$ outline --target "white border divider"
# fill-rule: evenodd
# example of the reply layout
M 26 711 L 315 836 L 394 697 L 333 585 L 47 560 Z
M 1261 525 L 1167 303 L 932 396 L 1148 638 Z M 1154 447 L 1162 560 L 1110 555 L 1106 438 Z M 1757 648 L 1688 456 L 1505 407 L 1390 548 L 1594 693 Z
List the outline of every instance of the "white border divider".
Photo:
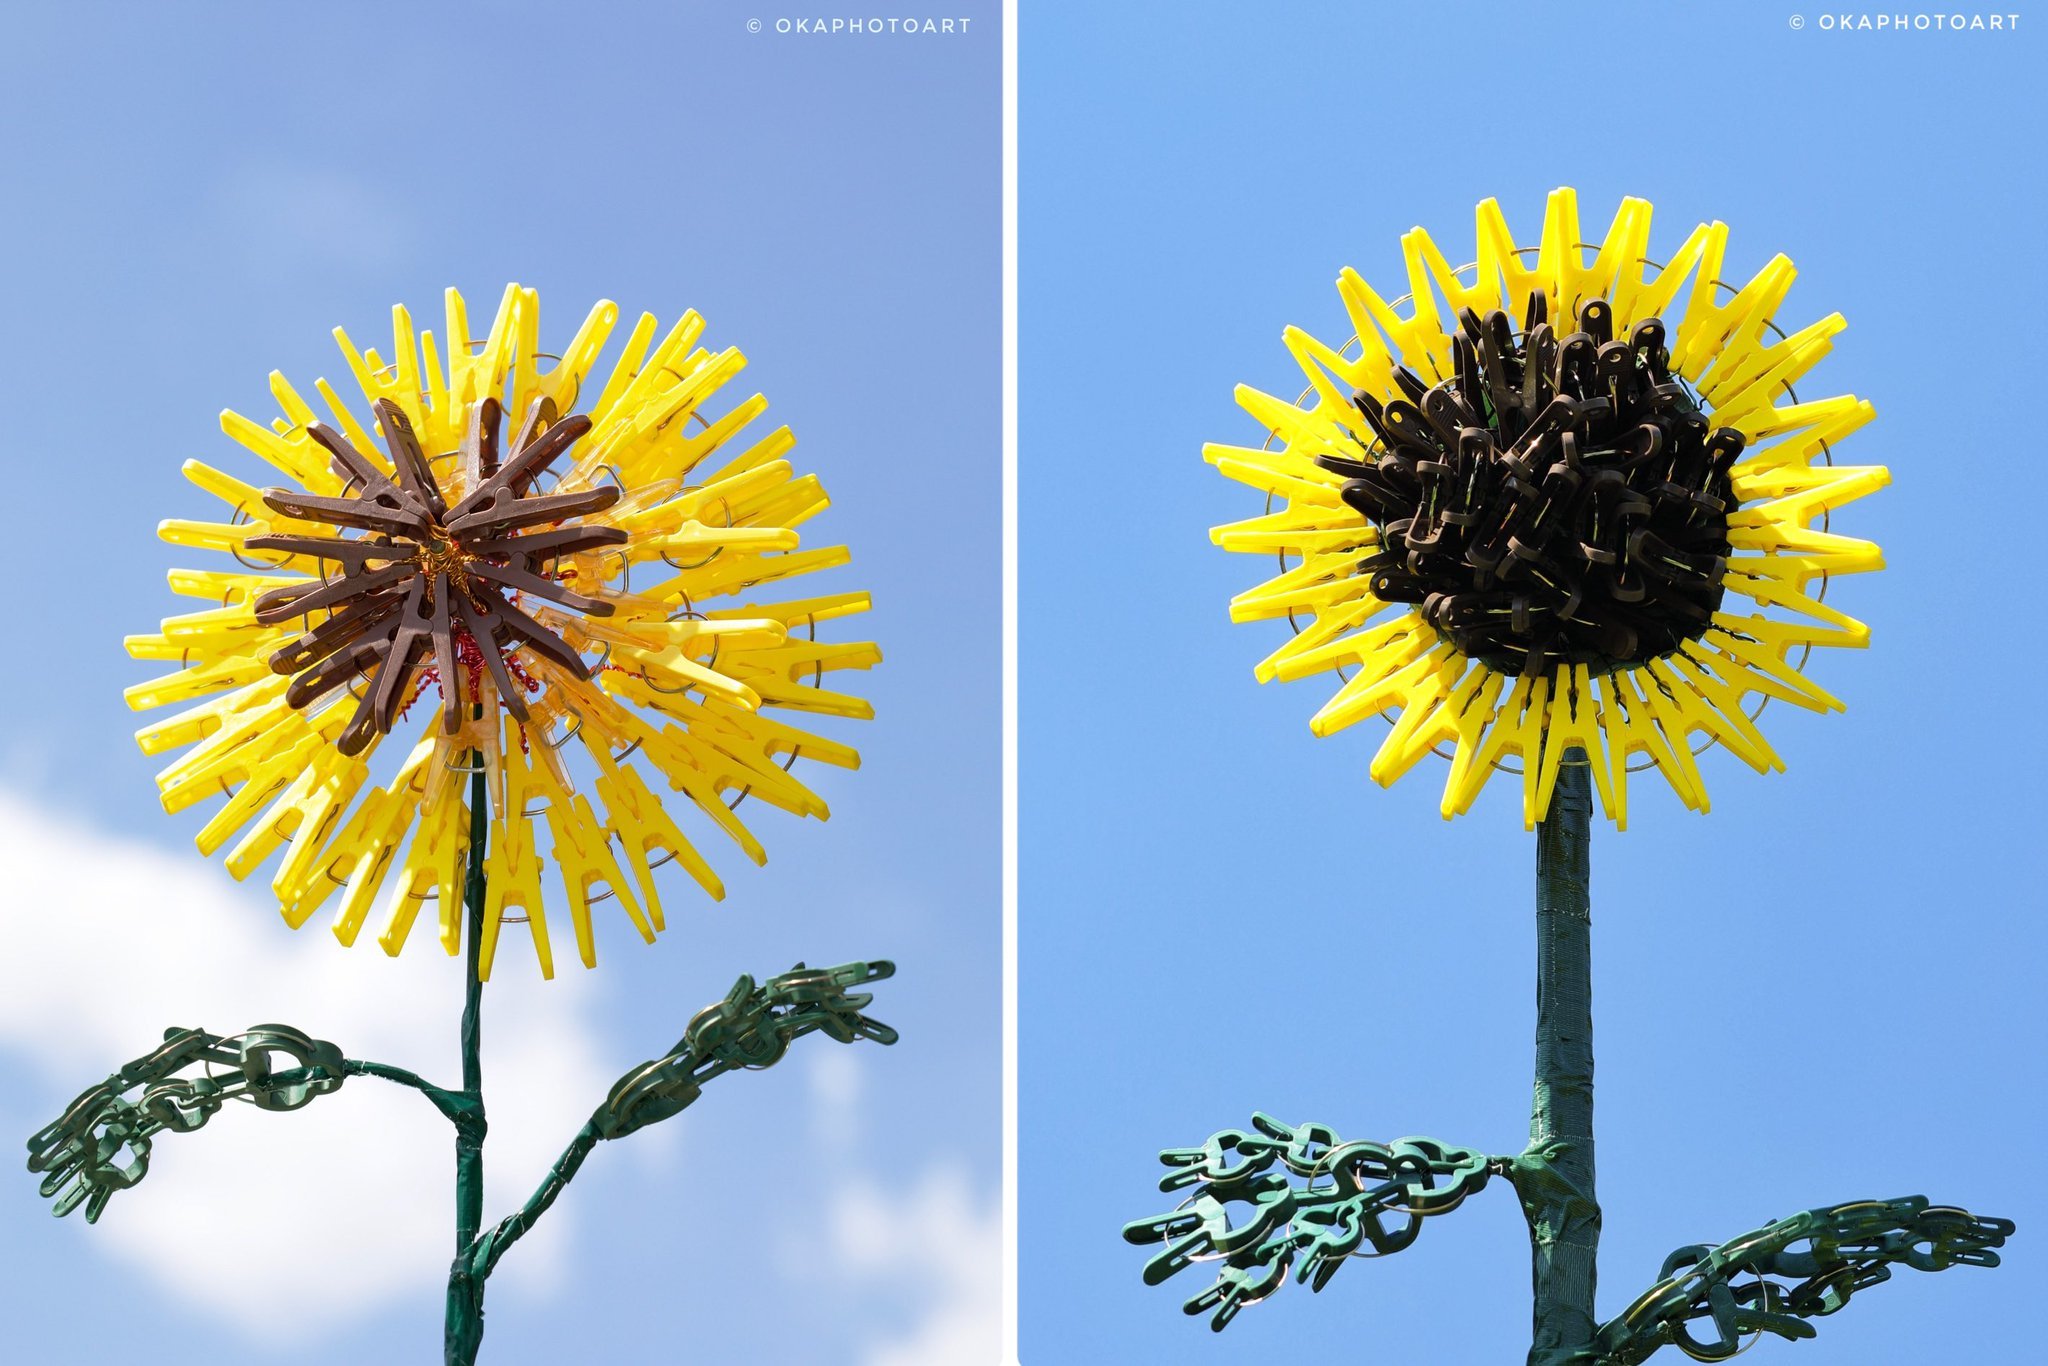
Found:
M 1004 1237 L 1002 1339 L 1006 1362 L 1019 1362 L 1018 1143 L 1018 718 L 1017 714 L 1018 492 L 1018 0 L 1005 0 L 1003 11 L 1003 268 L 1003 523 L 1002 546 L 1003 637 L 1002 656 L 1003 969 L 1002 988 L 1003 1042 L 1003 1132 L 1002 1213 Z

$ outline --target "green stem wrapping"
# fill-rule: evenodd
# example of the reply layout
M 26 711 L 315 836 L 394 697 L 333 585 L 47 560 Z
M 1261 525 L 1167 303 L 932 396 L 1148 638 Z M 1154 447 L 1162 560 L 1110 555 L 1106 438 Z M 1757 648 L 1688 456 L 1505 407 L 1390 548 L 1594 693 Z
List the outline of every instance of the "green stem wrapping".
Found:
M 1563 1366 L 1591 1348 L 1597 1326 L 1595 1314 L 1596 1257 L 1601 1218 L 1595 1192 L 1589 883 L 1590 771 L 1584 751 L 1575 748 L 1565 755 L 1548 817 L 1537 828 L 1538 1011 L 1534 1097 L 1529 1148 L 1513 1163 L 1514 1181 L 1529 1224 L 1532 1245 L 1533 1331 L 1528 1366 Z
M 602 1136 L 594 1119 L 585 1124 L 554 1164 L 541 1184 L 520 1210 L 502 1220 L 480 1240 L 472 1260 L 477 1265 L 479 1278 L 487 1278 L 506 1251 L 537 1222 L 574 1176 Z
M 436 1086 L 406 1069 L 371 1061 L 346 1059 L 344 1063 L 344 1075 L 359 1075 L 376 1077 L 418 1090 L 448 1119 L 460 1126 L 475 1107 L 468 1096 L 461 1092 L 452 1092 Z
M 461 1028 L 463 1112 L 452 1116 L 456 1129 L 456 1253 L 449 1275 L 444 1333 L 445 1366 L 472 1366 L 477 1356 L 483 1330 L 484 1274 L 478 1274 L 471 1251 L 482 1221 L 483 1175 L 482 1150 L 486 1132 L 480 1064 L 480 1011 L 482 988 L 479 966 L 486 886 L 484 869 L 488 838 L 488 793 L 480 756 L 471 757 L 478 768 L 470 784 L 471 832 L 465 892 L 466 986 Z

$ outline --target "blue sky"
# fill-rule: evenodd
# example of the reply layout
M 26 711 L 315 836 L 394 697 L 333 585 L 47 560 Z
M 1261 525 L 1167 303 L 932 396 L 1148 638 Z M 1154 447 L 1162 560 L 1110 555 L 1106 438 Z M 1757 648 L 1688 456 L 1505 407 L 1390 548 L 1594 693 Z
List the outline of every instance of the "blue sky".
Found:
M 1341 341 L 1338 269 L 1399 281 L 1398 236 L 1418 222 L 1469 260 L 1473 204 L 1491 194 L 1532 241 L 1550 188 L 1574 184 L 1591 230 L 1629 193 L 1656 204 L 1653 250 L 1716 216 L 1733 226 L 1729 270 L 1742 279 L 1781 249 L 1801 267 L 1786 313 L 1800 324 L 1839 308 L 1851 324 L 1811 383 L 1870 397 L 1880 414 L 1842 456 L 1891 464 L 1896 484 L 1836 522 L 1885 545 L 1890 567 L 1830 595 L 1873 625 L 1873 649 L 1816 657 L 1813 673 L 1850 706 L 1829 718 L 1774 708 L 1765 719 L 1790 771 L 1761 779 L 1723 755 L 1708 764 L 1715 811 L 1697 818 L 1642 783 L 1631 831 L 1593 838 L 1603 1314 L 1650 1285 L 1667 1251 L 1840 1199 L 1922 1193 L 2021 1221 L 2003 1269 L 1897 1274 L 1798 1344 L 1762 1343 L 1755 1359 L 1864 1365 L 2035 1360 L 2048 1208 L 2040 1156 L 2043 730 L 2032 694 L 2040 664 L 2033 388 L 2041 366 L 2040 34 L 1845 34 L 1789 24 L 1800 3 L 1532 6 L 1137 5 L 1030 9 L 1021 30 L 1022 1333 L 1026 1362 L 1515 1361 L 1527 1347 L 1527 1239 L 1509 1194 L 1489 1190 L 1392 1259 L 1346 1268 L 1319 1297 L 1292 1286 L 1217 1337 L 1178 1311 L 1195 1273 L 1149 1290 L 1118 1226 L 1161 1208 L 1154 1154 L 1268 1112 L 1382 1140 L 1415 1132 L 1502 1152 L 1525 1140 L 1533 1020 L 1532 845 L 1502 784 L 1455 824 L 1436 815 L 1440 767 L 1382 791 L 1368 782 L 1369 728 L 1317 741 L 1306 728 L 1329 683 L 1258 686 L 1250 672 L 1284 626 L 1230 626 L 1224 604 L 1259 568 L 1208 545 L 1207 527 L 1257 512 L 1257 497 L 1200 463 L 1201 443 L 1261 439 L 1230 395 L 1238 381 L 1292 396 L 1301 382 L 1279 338 L 1286 323 Z
M 945 1343 L 992 1341 L 999 1158 L 999 921 L 1000 21 L 995 3 L 958 0 L 967 32 L 934 38 L 777 34 L 773 8 L 617 4 L 570 20 L 559 6 L 306 7 L 208 2 L 169 8 L 32 6 L 12 15 L 7 89 L 2 356 L 16 379 L 3 443 L 19 512 L 16 566 L 41 586 L 15 597 L 18 663 L 1 678 L 0 797 L 15 878 L 10 984 L 73 1012 L 0 1028 L 0 1119 L 23 1135 L 174 1021 L 234 1029 L 242 1000 L 344 1045 L 396 1033 L 384 1058 L 452 1079 L 459 970 L 443 960 L 342 951 L 317 929 L 298 936 L 189 847 L 198 818 L 162 816 L 119 689 L 145 675 L 118 643 L 174 607 L 154 523 L 206 506 L 177 470 L 192 455 L 256 475 L 215 424 L 223 405 L 268 417 L 267 371 L 346 378 L 329 327 L 377 336 L 398 300 L 432 318 L 449 283 L 486 315 L 508 279 L 540 289 L 545 342 L 562 340 L 600 296 L 669 320 L 691 307 L 752 359 L 742 394 L 763 391 L 835 498 L 817 529 L 854 547 L 833 588 L 870 588 L 887 663 L 859 681 L 880 717 L 854 735 L 866 767 L 817 779 L 836 815 L 824 826 L 761 812 L 767 868 L 727 867 L 729 901 L 670 909 L 671 934 L 645 952 L 614 935 L 601 970 L 550 986 L 495 981 L 486 1004 L 486 1087 L 506 1101 L 496 1174 L 523 1194 L 616 1075 L 663 1050 L 737 972 L 886 955 L 901 965 L 875 1009 L 905 1036 L 893 1053 L 807 1041 L 775 1072 L 726 1080 L 679 1121 L 598 1152 L 558 1210 L 570 1217 L 521 1279 L 516 1251 L 493 1284 L 485 1360 L 661 1359 L 732 1360 L 747 1352 L 900 1362 L 955 1360 Z M 406 1258 L 405 1228 L 448 1218 L 446 1135 L 361 1082 L 302 1115 L 228 1114 L 202 1134 L 160 1141 L 149 1183 L 117 1200 L 99 1227 L 48 1219 L 25 1172 L 0 1185 L 0 1292 L 12 1360 L 331 1363 L 437 1359 L 445 1251 L 436 1243 L 421 1276 L 340 1266 L 342 1235 L 294 1206 L 354 1220 L 350 1259 Z M 247 1157 L 212 1191 L 195 1185 L 210 1146 Z M 425 1144 L 394 1158 L 383 1118 Z M 330 1166 L 295 1157 L 317 1135 Z

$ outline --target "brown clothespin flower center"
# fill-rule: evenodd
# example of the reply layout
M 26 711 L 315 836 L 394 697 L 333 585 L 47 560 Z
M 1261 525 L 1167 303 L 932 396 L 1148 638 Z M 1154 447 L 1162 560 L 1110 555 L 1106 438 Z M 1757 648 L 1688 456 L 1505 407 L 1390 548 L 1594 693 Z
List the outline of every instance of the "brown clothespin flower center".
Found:
M 450 507 L 404 411 L 385 399 L 374 407 L 393 465 L 390 476 L 334 430 L 316 422 L 308 432 L 329 454 L 346 491 L 336 498 L 268 488 L 263 502 L 281 516 L 332 526 L 334 534 L 250 536 L 248 548 L 317 558 L 339 574 L 268 591 L 255 601 L 256 619 L 265 626 L 300 618 L 307 629 L 270 656 L 272 670 L 292 677 L 286 700 L 303 710 L 359 677 L 368 681 L 336 745 L 344 754 L 358 754 L 391 726 L 424 677 L 439 682 L 444 733 L 453 733 L 475 700 L 476 653 L 509 713 L 525 721 L 524 672 L 507 660 L 508 652 L 525 649 L 582 679 L 590 674 L 578 650 L 518 606 L 524 593 L 591 615 L 610 615 L 612 603 L 572 592 L 551 571 L 556 559 L 625 542 L 624 530 L 576 522 L 611 507 L 621 495 L 613 486 L 540 494 L 533 486 L 591 427 L 588 417 L 557 418 L 551 402 L 536 400 L 501 464 L 498 458 L 499 403 L 489 398 L 473 407 L 461 452 L 463 467 L 476 470 L 476 483 Z

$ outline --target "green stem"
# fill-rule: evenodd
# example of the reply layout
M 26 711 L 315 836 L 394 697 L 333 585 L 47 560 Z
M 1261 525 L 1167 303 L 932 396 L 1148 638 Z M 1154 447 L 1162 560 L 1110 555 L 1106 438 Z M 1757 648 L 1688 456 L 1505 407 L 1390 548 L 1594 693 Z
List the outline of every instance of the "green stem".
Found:
M 445 1366 L 473 1366 L 483 1333 L 484 1275 L 477 1270 L 472 1250 L 482 1221 L 482 1149 L 486 1132 L 480 1061 L 480 1012 L 482 985 L 479 972 L 486 883 L 484 869 L 488 838 L 488 792 L 479 754 L 470 759 L 478 768 L 470 784 L 471 832 L 465 894 L 466 986 L 461 1028 L 463 1112 L 452 1116 L 456 1126 L 456 1253 L 449 1275 L 444 1332 Z
M 477 1264 L 479 1277 L 487 1278 L 503 1255 L 539 1218 L 555 1201 L 602 1137 L 595 1119 L 585 1124 L 551 1168 L 547 1176 L 521 1209 L 502 1220 L 481 1239 L 473 1260 Z
M 1529 1148 L 1514 1162 L 1514 1179 L 1531 1230 L 1534 1328 L 1528 1366 L 1562 1366 L 1590 1348 L 1598 1325 L 1595 1315 L 1596 1257 L 1601 1218 L 1595 1192 L 1589 883 L 1590 771 L 1584 751 L 1575 749 L 1565 755 L 1549 814 L 1537 829 L 1538 1011 L 1534 1097 Z
M 408 1070 L 391 1065 L 365 1060 L 347 1059 L 343 1062 L 345 1075 L 370 1076 L 407 1086 L 421 1092 L 444 1116 L 459 1126 L 476 1110 L 469 1096 L 461 1092 L 452 1092 L 431 1083 Z

